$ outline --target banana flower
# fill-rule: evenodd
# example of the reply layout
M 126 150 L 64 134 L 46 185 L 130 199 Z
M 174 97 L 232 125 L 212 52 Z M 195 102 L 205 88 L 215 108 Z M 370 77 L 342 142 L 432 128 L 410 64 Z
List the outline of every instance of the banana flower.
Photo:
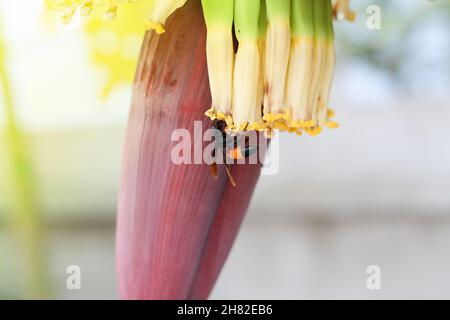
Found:
M 169 139 L 176 128 L 183 128 L 195 136 L 194 121 L 202 121 L 204 129 L 211 126 L 211 120 L 224 123 L 224 132 L 234 137 L 247 132 L 263 132 L 258 141 L 262 143 L 275 129 L 300 135 L 304 132 L 314 136 L 320 133 L 323 127 L 337 128 L 329 102 L 335 63 L 333 18 L 342 14 L 350 20 L 354 20 L 354 14 L 348 7 L 348 1 L 316 0 L 154 0 L 152 10 L 142 25 L 149 30 L 144 38 L 133 88 L 133 96 L 127 131 L 118 208 L 117 241 L 117 264 L 120 296 L 126 299 L 204 299 L 208 297 L 230 250 L 248 206 L 261 169 L 260 164 L 230 165 L 214 173 L 217 179 L 211 179 L 209 165 L 176 165 L 171 160 L 171 151 L 175 144 Z M 95 10 L 101 10 L 108 20 L 120 14 L 120 8 L 133 0 L 46 0 L 48 8 L 61 12 L 63 21 L 68 22 L 75 14 L 88 15 Z

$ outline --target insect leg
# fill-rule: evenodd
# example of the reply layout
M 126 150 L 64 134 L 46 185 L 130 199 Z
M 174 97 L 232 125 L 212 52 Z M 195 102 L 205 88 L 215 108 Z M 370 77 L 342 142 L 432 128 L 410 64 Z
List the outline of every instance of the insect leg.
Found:
M 225 164 L 225 167 L 229 180 L 233 187 L 236 187 L 237 185 L 233 176 L 232 175 L 230 166 L 227 164 Z

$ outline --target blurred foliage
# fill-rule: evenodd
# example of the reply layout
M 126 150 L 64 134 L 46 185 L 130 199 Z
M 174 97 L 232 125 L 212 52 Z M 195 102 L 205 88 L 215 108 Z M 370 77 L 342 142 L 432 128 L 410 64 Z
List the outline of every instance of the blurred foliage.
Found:
M 7 197 L 10 203 L 10 222 L 17 236 L 14 244 L 20 253 L 20 270 L 26 289 L 24 290 L 25 298 L 45 298 L 47 294 L 47 280 L 43 244 L 44 233 L 41 224 L 41 220 L 33 177 L 27 145 L 23 134 L 16 120 L 14 104 L 6 65 L 7 54 L 2 35 L 2 20 L 0 11 L 0 90 L 3 96 L 0 106 L 4 106 L 4 111 L 6 118 L 5 133 L 6 151 L 9 177 L 7 177 L 9 187 Z
M 339 26 L 337 44 L 347 59 L 355 61 L 359 60 L 366 63 L 390 76 L 394 83 L 407 89 L 413 86 L 415 82 L 420 81 L 419 77 L 425 73 L 430 76 L 437 72 L 436 78 L 441 78 L 448 74 L 449 38 L 448 34 L 450 17 L 450 1 L 422 1 L 413 3 L 409 0 L 399 1 L 377 0 L 379 1 L 355 1 L 354 5 L 358 12 L 357 27 L 353 26 Z M 369 5 L 378 5 L 381 10 L 381 30 L 369 30 L 366 26 L 367 15 L 366 10 Z
M 151 11 L 152 1 L 142 1 L 135 3 L 125 3 L 119 9 L 115 18 L 107 22 L 101 12 L 94 12 L 84 26 L 87 36 L 91 56 L 94 63 L 102 67 L 107 73 L 107 81 L 104 86 L 102 93 L 102 97 L 107 97 L 116 86 L 124 83 L 128 84 L 132 82 L 139 54 L 140 47 L 145 31 L 143 24 L 146 15 Z
M 102 98 L 107 97 L 114 89 L 122 84 L 128 84 L 132 82 L 139 55 L 140 48 L 145 31 L 144 22 L 153 7 L 153 0 L 137 1 L 131 1 L 119 0 L 114 2 L 108 1 L 99 1 L 86 8 L 80 7 L 84 1 L 77 1 L 67 0 L 58 7 L 58 1 L 46 0 L 46 7 L 51 10 L 51 15 L 58 18 L 65 25 L 80 24 L 85 32 L 91 58 L 94 64 L 100 67 L 106 74 L 106 80 L 101 93 Z M 74 9 L 67 9 L 68 3 L 74 3 Z

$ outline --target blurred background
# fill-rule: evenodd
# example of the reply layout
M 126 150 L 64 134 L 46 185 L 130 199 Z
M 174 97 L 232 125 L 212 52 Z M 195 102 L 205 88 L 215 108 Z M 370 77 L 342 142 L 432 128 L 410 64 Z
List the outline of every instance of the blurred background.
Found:
M 261 178 L 240 234 L 211 298 L 261 299 L 346 298 L 450 298 L 450 30 L 450 7 L 447 1 L 361 1 L 351 1 L 359 16 L 354 24 L 342 21 L 336 25 L 338 61 L 332 100 L 341 129 L 328 131 L 316 138 L 281 135 L 279 174 Z M 121 19 L 129 19 L 128 9 L 113 22 L 101 28 L 101 18 L 85 22 L 75 18 L 68 26 L 62 26 L 44 12 L 43 1 L 0 1 L 0 298 L 25 298 L 100 299 L 117 297 L 114 256 L 115 211 L 124 133 L 131 96 L 131 81 L 142 35 L 141 29 L 120 30 Z M 66 267 L 78 264 L 82 270 L 82 290 L 66 289 Z M 381 290 L 368 290 L 366 269 L 370 264 L 381 267 Z M 366 26 L 368 5 L 378 5 L 381 10 L 381 30 L 371 30 Z

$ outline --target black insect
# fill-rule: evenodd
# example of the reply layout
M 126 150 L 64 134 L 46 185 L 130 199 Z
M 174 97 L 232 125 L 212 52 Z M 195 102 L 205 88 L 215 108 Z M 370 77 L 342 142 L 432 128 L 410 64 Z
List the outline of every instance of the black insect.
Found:
M 248 158 L 258 150 L 258 146 L 250 146 L 248 137 L 242 133 L 230 134 L 226 132 L 227 125 L 225 121 L 221 120 L 213 120 L 212 127 L 215 131 L 214 141 L 216 142 L 216 147 L 213 151 L 212 156 L 215 160 L 216 156 L 216 150 L 221 150 L 223 154 L 224 166 L 231 183 L 235 188 L 236 182 L 232 175 L 231 168 L 226 159 L 228 158 L 234 161 Z M 214 161 L 211 166 L 211 172 L 214 178 L 218 178 L 218 170 L 216 161 Z

